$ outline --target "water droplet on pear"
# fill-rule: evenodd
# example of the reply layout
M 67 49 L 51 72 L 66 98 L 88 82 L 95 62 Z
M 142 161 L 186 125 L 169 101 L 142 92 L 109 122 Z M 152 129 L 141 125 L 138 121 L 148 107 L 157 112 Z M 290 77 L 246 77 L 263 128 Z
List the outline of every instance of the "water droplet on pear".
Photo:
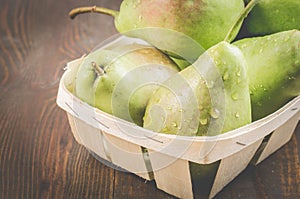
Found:
M 212 118 L 216 119 L 219 118 L 220 114 L 220 111 L 218 109 L 214 108 L 210 110 L 210 114 Z
M 241 117 L 240 116 L 240 115 L 237 111 L 235 114 L 236 119 L 237 118 Z
M 223 80 L 225 81 L 229 79 L 229 75 L 228 71 L 225 71 L 223 75 Z
M 238 94 L 236 93 L 232 93 L 231 98 L 234 100 L 238 100 Z
M 200 118 L 200 120 L 199 121 L 201 125 L 206 125 L 208 122 L 207 118 Z

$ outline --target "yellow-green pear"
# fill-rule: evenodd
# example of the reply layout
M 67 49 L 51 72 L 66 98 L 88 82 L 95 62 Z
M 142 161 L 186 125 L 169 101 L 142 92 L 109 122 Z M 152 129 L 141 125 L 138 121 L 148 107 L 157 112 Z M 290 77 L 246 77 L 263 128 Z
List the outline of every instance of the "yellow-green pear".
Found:
M 248 65 L 249 87 L 251 94 L 251 99 L 253 120 L 257 120 L 266 116 L 276 111 L 294 97 L 300 94 L 300 30 L 289 30 L 265 36 L 242 39 L 233 43 L 235 45 L 239 47 L 243 53 Z
M 87 103 L 106 112 L 114 115 L 118 117 L 142 126 L 142 120 L 147 102 L 149 98 L 158 87 L 159 83 L 164 81 L 173 74 L 178 73 L 178 67 L 171 59 L 160 51 L 153 47 L 139 44 L 130 44 L 123 46 L 119 46 L 113 49 L 107 50 L 99 49 L 89 54 L 83 61 L 79 67 L 76 77 L 75 84 L 75 95 Z
M 97 12 L 112 15 L 115 19 L 115 28 L 121 33 L 129 36 L 141 38 L 145 40 L 160 49 L 174 56 L 181 57 L 193 62 L 207 49 L 221 41 L 223 41 L 232 26 L 244 8 L 244 4 L 243 0 L 233 0 L 229 1 L 225 0 L 174 0 L 170 1 L 160 0 L 123 0 L 119 11 L 112 10 L 100 7 L 83 7 L 74 9 L 70 12 L 70 16 L 73 17 L 80 13 L 89 12 Z M 236 36 L 239 28 L 231 34 Z
M 251 122 L 251 113 L 250 96 L 248 86 L 248 79 L 245 59 L 242 53 L 237 47 L 226 42 L 221 42 L 210 48 L 203 54 L 199 58 L 195 63 L 176 74 L 171 76 L 155 93 L 148 102 L 144 118 L 144 127 L 151 130 L 162 133 L 193 136 L 198 135 L 217 135 L 229 131 L 247 124 Z

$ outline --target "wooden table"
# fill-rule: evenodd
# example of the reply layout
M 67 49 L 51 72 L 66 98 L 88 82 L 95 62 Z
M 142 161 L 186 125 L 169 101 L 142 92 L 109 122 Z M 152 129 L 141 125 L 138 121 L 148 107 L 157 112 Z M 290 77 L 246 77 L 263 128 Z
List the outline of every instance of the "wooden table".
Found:
M 44 0 L 0 0 L 0 163 L 0 198 L 6 199 L 11 198 L 142 198 L 175 198 L 155 188 L 155 182 L 148 182 L 134 175 L 115 170 L 99 162 L 83 147 L 76 143 L 72 136 L 66 115 L 56 104 L 56 98 L 59 81 L 66 63 L 87 53 L 99 43 L 117 32 L 114 27 L 112 17 L 97 15 L 82 15 L 74 20 L 69 20 L 68 11 L 76 6 L 97 4 L 118 10 L 121 1 L 100 0 L 96 1 L 82 1 L 66 0 L 62 1 Z M 221 192 L 215 198 L 300 198 L 300 166 L 299 161 L 300 139 L 300 124 L 296 131 L 290 142 L 258 166 L 250 166 Z

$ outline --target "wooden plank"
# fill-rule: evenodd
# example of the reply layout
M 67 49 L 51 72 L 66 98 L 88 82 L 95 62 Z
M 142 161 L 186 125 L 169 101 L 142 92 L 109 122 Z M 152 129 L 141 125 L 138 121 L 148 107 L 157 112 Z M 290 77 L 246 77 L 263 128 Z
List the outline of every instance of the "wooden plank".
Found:
M 267 143 L 261 154 L 255 164 L 258 164 L 268 157 L 268 156 L 276 151 L 290 140 L 298 123 L 300 114 L 297 114 L 289 120 L 272 133 L 272 134 Z
M 189 163 L 188 161 L 181 159 L 176 159 L 176 158 L 153 151 L 149 150 L 149 155 L 151 163 L 153 169 L 154 177 L 157 187 L 162 190 L 175 196 L 180 198 L 184 198 L 188 199 L 193 198 L 192 181 L 191 182 Z
M 147 180 L 152 180 L 148 173 L 148 172 L 144 159 L 141 147 L 139 145 L 133 144 L 124 140 L 103 132 L 103 140 L 105 147 L 106 145 L 107 154 L 112 163 L 137 175 Z
M 105 149 L 103 145 L 102 139 L 102 134 L 100 130 L 95 128 L 90 125 L 87 124 L 83 121 L 75 117 L 72 117 L 70 121 L 71 121 L 73 127 L 72 128 L 73 134 L 76 140 L 79 140 L 79 142 L 98 156 L 106 160 L 108 160 Z
M 75 119 L 73 115 L 67 112 L 66 111 L 68 119 L 72 133 L 74 138 L 75 138 L 76 142 L 77 142 L 82 145 L 81 140 L 79 136 L 77 128 L 76 129 Z
M 237 153 L 221 160 L 215 179 L 214 183 L 212 187 L 211 192 L 209 197 L 212 198 L 220 191 L 231 181 L 240 173 L 245 169 L 253 157 L 256 151 L 259 147 L 263 139 L 260 140 L 248 146 L 245 146 L 245 148 L 241 150 Z

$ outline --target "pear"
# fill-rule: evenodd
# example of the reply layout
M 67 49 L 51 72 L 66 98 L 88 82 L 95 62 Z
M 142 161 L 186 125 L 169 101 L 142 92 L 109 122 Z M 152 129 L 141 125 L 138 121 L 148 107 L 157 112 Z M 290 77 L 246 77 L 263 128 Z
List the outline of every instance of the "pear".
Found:
M 73 9 L 69 14 L 73 19 L 78 13 L 93 12 L 97 12 L 112 15 L 115 19 L 115 26 L 119 32 L 128 36 L 141 38 L 167 53 L 178 58 L 184 58 L 192 62 L 196 60 L 205 50 L 221 41 L 223 41 L 232 25 L 244 8 L 244 4 L 243 0 L 231 0 L 230 3 L 226 0 L 195 0 L 193 1 L 187 0 L 165 1 L 159 0 L 125 0 L 121 2 L 120 11 L 116 11 L 99 7 L 85 7 Z M 238 34 L 238 28 L 233 34 L 234 35 Z
M 262 36 L 278 32 L 290 30 L 295 29 L 300 29 L 300 0 L 284 0 L 286 1 L 278 0 L 260 0 L 260 2 L 255 6 L 246 19 L 244 24 L 247 30 L 251 36 L 256 35 Z M 249 1 L 245 0 L 245 4 Z
M 144 127 L 154 131 L 169 134 L 173 134 L 190 136 L 201 135 L 215 135 L 223 133 L 247 124 L 251 122 L 251 109 L 246 63 L 242 52 L 236 47 L 224 41 L 210 48 L 203 54 L 199 58 L 196 62 L 178 73 L 173 75 L 160 86 L 148 102 L 144 118 Z
M 233 43 L 235 45 L 239 47 L 244 54 L 248 66 L 249 86 L 251 94 L 251 99 L 253 120 L 257 120 L 270 114 L 278 109 L 294 97 L 300 94 L 300 30 L 289 30 L 265 36 L 243 39 Z
M 173 74 L 178 72 L 178 67 L 170 58 L 152 46 L 137 44 L 129 44 L 122 46 L 118 46 L 112 49 L 99 49 L 89 54 L 83 61 L 79 67 L 76 77 L 75 84 L 75 95 L 87 103 L 106 112 L 114 115 L 118 117 L 142 126 L 142 120 L 148 99 L 157 88 L 159 83 L 164 81 Z

